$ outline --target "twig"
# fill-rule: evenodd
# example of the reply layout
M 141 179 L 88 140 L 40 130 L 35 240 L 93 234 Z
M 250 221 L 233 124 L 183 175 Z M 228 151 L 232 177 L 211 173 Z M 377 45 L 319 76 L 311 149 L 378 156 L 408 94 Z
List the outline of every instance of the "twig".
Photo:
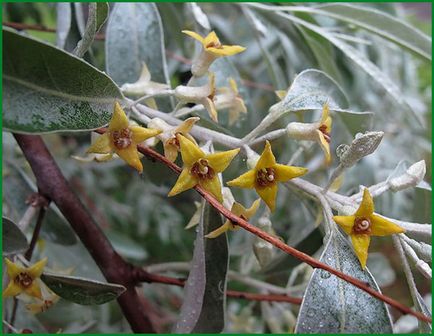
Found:
M 21 148 L 35 175 L 40 194 L 55 203 L 88 250 L 106 278 L 110 282 L 124 285 L 128 289 L 118 299 L 119 304 L 133 331 L 145 333 L 154 332 L 154 329 L 145 309 L 141 309 L 142 305 L 131 278 L 131 272 L 132 266 L 124 261 L 115 251 L 106 237 L 72 190 L 45 145 L 41 137 L 33 135 L 14 134 L 15 139 Z
M 31 241 L 27 250 L 24 255 L 25 259 L 29 260 L 30 261 L 39 236 L 40 230 L 42 226 L 42 224 L 49 202 L 42 196 L 38 194 L 37 197 L 38 199 L 37 204 L 39 208 L 38 216 L 32 236 Z

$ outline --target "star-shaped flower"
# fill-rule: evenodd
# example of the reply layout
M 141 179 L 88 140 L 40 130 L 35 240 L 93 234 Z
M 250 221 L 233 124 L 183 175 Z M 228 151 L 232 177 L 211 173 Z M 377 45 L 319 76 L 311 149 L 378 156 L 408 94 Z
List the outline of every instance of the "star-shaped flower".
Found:
M 225 56 L 229 56 L 237 54 L 245 50 L 247 48 L 240 46 L 236 45 L 232 46 L 226 45 L 222 45 L 219 39 L 214 31 L 210 32 L 206 37 L 202 37 L 202 36 L 192 31 L 184 30 L 182 32 L 197 40 L 202 44 L 203 48 L 201 53 L 193 62 L 191 70 L 194 76 L 198 77 L 202 76 L 207 72 L 209 67 L 214 60 L 219 57 Z
M 296 167 L 279 164 L 277 164 L 273 153 L 272 152 L 270 143 L 266 141 L 265 148 L 256 164 L 255 168 L 245 173 L 232 181 L 227 182 L 227 185 L 244 188 L 254 188 L 270 209 L 272 211 L 274 211 L 277 192 L 278 189 L 277 182 L 285 182 L 293 178 L 301 176 L 307 173 L 308 169 L 301 167 Z
M 38 280 L 42 273 L 47 261 L 47 257 L 41 260 L 30 267 L 26 268 L 14 263 L 6 258 L 5 261 L 7 268 L 7 272 L 9 279 L 9 283 L 7 287 L 3 292 L 3 297 L 9 297 L 16 296 L 20 294 L 24 293 L 30 296 L 42 299 L 41 287 Z
M 118 102 L 115 102 L 114 111 L 112 118 L 109 124 L 108 131 L 97 139 L 88 150 L 87 153 L 107 154 L 114 152 L 131 166 L 140 172 L 144 171 L 139 156 L 137 145 L 149 138 L 155 136 L 161 132 L 160 130 L 150 129 L 135 125 L 130 124 L 126 115 Z
M 321 119 L 314 123 L 305 123 L 293 122 L 288 125 L 286 130 L 288 135 L 293 138 L 299 140 L 303 140 L 314 141 L 318 143 L 321 147 L 325 155 L 325 160 L 328 165 L 331 161 L 330 147 L 331 135 L 332 119 L 329 114 L 329 107 L 326 102 L 323 106 L 322 115 Z
M 214 102 L 217 109 L 229 109 L 229 125 L 233 125 L 239 117 L 240 113 L 247 113 L 247 109 L 244 103 L 243 99 L 239 94 L 238 88 L 235 80 L 231 78 L 229 80 L 230 88 L 225 87 L 217 89 L 218 93 L 215 97 Z
M 256 199 L 252 204 L 251 207 L 247 209 L 239 203 L 235 201 L 233 205 L 232 204 L 231 212 L 240 217 L 248 221 L 256 212 L 260 204 L 260 199 Z M 240 227 L 229 220 L 226 221 L 222 226 L 204 236 L 207 238 L 215 238 L 227 231 L 230 230 L 234 231 L 239 229 Z
M 179 142 L 182 159 L 184 163 L 183 169 L 176 183 L 167 196 L 174 196 L 199 184 L 202 187 L 213 195 L 219 202 L 223 202 L 221 184 L 217 174 L 224 171 L 239 151 L 239 149 L 232 150 L 211 154 L 206 154 L 195 144 L 182 135 L 178 134 L 177 138 Z
M 350 235 L 353 247 L 363 269 L 365 268 L 368 255 L 368 250 L 370 242 L 371 236 L 383 236 L 405 232 L 405 230 L 399 226 L 379 216 L 374 214 L 374 205 L 373 200 L 367 188 L 365 187 L 362 201 L 354 215 L 348 216 L 334 216 L 333 218 L 336 223 L 340 225 L 343 230 L 349 235 Z

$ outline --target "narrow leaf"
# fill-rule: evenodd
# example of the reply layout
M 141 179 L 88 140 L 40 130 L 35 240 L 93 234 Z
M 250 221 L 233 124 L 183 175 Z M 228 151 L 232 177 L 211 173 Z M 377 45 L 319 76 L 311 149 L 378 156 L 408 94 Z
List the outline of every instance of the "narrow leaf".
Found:
M 226 277 L 228 265 L 228 246 L 226 234 L 213 239 L 208 239 L 203 236 L 223 225 L 222 216 L 212 207 L 207 203 L 204 204 L 196 238 L 191 270 L 184 290 L 184 300 L 181 310 L 180 316 L 174 328 L 174 333 L 218 333 L 223 330 L 225 322 L 225 307 Z
M 126 290 L 124 286 L 96 281 L 77 277 L 51 274 L 44 273 L 41 277 L 41 280 L 55 293 L 66 300 L 83 305 L 99 305 L 114 300 Z
M 3 250 L 3 255 L 15 254 L 17 253 L 24 252 L 28 247 L 28 243 L 26 238 L 22 231 L 18 227 L 18 226 L 9 219 L 4 217 L 2 217 Z
M 72 16 L 71 3 L 60 2 L 62 3 L 57 3 L 56 8 L 57 19 L 56 38 L 56 44 L 58 48 L 64 49 L 66 42 L 71 26 L 71 20 Z
M 71 130 L 87 130 L 101 127 L 109 121 L 112 113 L 114 101 L 122 98 L 122 94 L 110 78 L 102 72 L 82 60 L 46 43 L 22 35 L 12 30 L 3 28 L 3 127 L 14 132 L 29 133 L 36 133 Z M 81 76 L 79 82 L 74 74 Z
M 367 293 L 322 269 L 315 269 L 305 292 L 296 325 L 295 333 L 392 333 L 392 323 L 385 303 L 371 296 Z M 368 270 L 363 271 L 358 260 L 348 242 L 338 231 L 332 233 L 326 245 L 320 261 L 342 272 L 365 282 L 372 288 L 379 291 L 379 287 Z

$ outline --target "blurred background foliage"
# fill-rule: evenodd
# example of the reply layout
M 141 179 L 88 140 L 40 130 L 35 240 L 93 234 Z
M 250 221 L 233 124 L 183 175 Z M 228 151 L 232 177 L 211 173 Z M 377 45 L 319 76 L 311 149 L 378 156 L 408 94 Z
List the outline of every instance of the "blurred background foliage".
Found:
M 432 102 L 431 95 L 432 75 L 431 62 L 410 53 L 383 38 L 345 22 L 307 13 L 293 14 L 331 32 L 338 34 L 375 65 L 398 86 L 413 111 L 393 100 L 372 78 L 325 38 L 288 21 L 284 27 L 271 16 L 256 10 L 253 24 L 237 4 L 225 3 L 200 3 L 201 8 L 224 43 L 246 46 L 248 51 L 228 59 L 238 71 L 242 82 L 241 93 L 248 106 L 248 115 L 229 127 L 225 114 L 221 112 L 221 126 L 225 131 L 238 137 L 244 136 L 264 118 L 270 106 L 278 101 L 273 91 L 287 89 L 296 75 L 307 68 L 318 68 L 336 80 L 347 95 L 353 111 L 371 111 L 375 113 L 371 129 L 385 131 L 385 136 L 377 151 L 346 173 L 340 192 L 348 196 L 357 191 L 360 185 L 370 185 L 385 180 L 403 160 L 410 164 L 425 159 L 427 166 L 426 182 L 431 183 Z M 89 145 L 90 133 L 48 134 L 43 136 L 62 171 L 119 253 L 132 263 L 144 266 L 168 262 L 190 262 L 193 250 L 194 230 L 183 229 L 196 210 L 194 202 L 200 198 L 193 190 L 169 199 L 165 196 L 177 178 L 163 165 L 144 159 L 144 175 L 139 175 L 119 160 L 103 163 L 84 163 L 71 159 L 72 154 L 82 156 Z M 20 309 L 16 325 L 37 332 L 121 332 L 129 332 L 129 327 L 115 302 L 97 306 L 81 306 L 61 300 L 56 306 L 46 312 L 33 316 Z M 277 209 L 271 218 L 275 232 L 289 243 L 318 257 L 322 247 L 322 231 L 316 224 L 318 205 L 280 188 Z M 206 33 L 188 3 L 157 3 L 163 25 L 169 74 L 172 87 L 185 83 L 190 77 L 188 60 L 192 59 L 195 42 L 181 34 L 183 28 Z M 60 269 L 74 267 L 74 275 L 103 280 L 99 269 L 60 215 L 54 210 L 52 216 L 46 219 L 36 257 L 47 255 L 51 263 Z M 230 234 L 230 269 L 284 287 L 290 275 L 296 276 L 300 297 L 312 271 L 294 261 L 282 264 L 275 260 L 262 271 L 253 253 L 253 237 L 242 230 Z M 229 299 L 227 332 L 287 332 L 291 330 L 298 307 L 280 303 L 260 303 Z M 25 210 L 22 203 L 34 187 L 34 178 L 12 136 L 3 132 L 3 214 L 18 222 Z M 373 240 L 368 264 L 384 293 L 409 306 L 412 304 L 400 263 L 389 239 L 381 238 Z M 377 211 L 389 217 L 423 223 L 431 223 L 431 191 L 424 188 L 414 188 L 403 192 L 382 194 L 376 201 Z M 153 284 L 143 284 L 143 293 L 152 305 L 150 309 L 160 331 L 168 332 L 176 319 L 182 300 L 182 289 Z M 3 21 L 56 29 L 56 5 L 48 3 L 3 3 Z M 360 5 L 374 8 L 406 21 L 431 36 L 431 16 L 425 18 L 426 8 L 419 14 L 418 7 L 392 3 L 366 3 Z M 321 166 L 322 154 L 318 147 L 312 145 L 296 163 L 310 168 L 309 180 L 320 185 L 327 183 L 328 171 Z M 104 26 L 85 59 L 101 70 L 105 69 Z M 73 6 L 75 13 L 66 48 L 71 50 L 80 38 L 79 22 L 86 19 L 87 4 Z M 282 138 L 273 142 L 273 147 L 280 162 L 287 162 L 298 147 L 297 142 Z M 340 120 L 335 119 L 332 149 L 343 143 L 350 143 L 354 134 Z M 292 114 L 280 119 L 274 126 L 281 129 L 294 119 L 309 121 L 318 119 L 316 113 Z M 238 157 L 227 172 L 226 180 L 236 177 L 245 167 L 245 162 Z M 252 191 L 233 190 L 235 198 L 243 204 L 251 204 L 255 197 Z M 27 30 L 30 35 L 55 44 L 56 32 Z M 430 282 L 415 273 L 418 286 L 422 294 L 430 294 Z M 228 289 L 249 290 L 247 286 L 231 280 Z M 188 272 L 173 272 L 175 276 L 186 277 Z M 205 126 L 207 117 L 201 114 Z M 395 319 L 400 314 L 393 311 Z M 255 150 L 263 150 L 260 144 Z

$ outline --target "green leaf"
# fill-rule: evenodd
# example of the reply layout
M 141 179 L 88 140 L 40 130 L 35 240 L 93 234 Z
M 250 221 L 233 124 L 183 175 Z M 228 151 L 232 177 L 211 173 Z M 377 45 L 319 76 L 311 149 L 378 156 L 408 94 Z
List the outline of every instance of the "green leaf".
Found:
M 116 284 L 107 283 L 81 278 L 69 276 L 50 274 L 45 273 L 41 275 L 41 280 L 55 293 L 64 299 L 83 305 L 99 305 L 114 300 L 126 290 L 124 286 Z
M 122 256 L 126 258 L 130 258 L 136 260 L 143 261 L 147 256 L 147 252 L 142 246 L 126 235 L 115 231 L 107 231 L 107 236 L 112 244 L 114 249 Z
M 342 3 L 329 4 L 321 5 L 313 9 L 313 13 L 326 15 L 349 23 L 363 28 L 371 32 L 379 35 L 417 54 L 429 60 L 433 59 L 431 55 L 432 42 L 431 38 L 413 27 L 404 21 L 378 10 L 373 8 L 363 7 L 358 5 Z
M 26 251 L 28 247 L 28 243 L 26 238 L 22 231 L 18 227 L 17 225 L 8 218 L 2 217 L 3 250 L 3 255 L 15 254 Z
M 216 210 L 207 203 L 202 203 L 202 214 L 196 238 L 191 270 L 184 290 L 184 300 L 179 318 L 174 328 L 173 332 L 178 333 L 218 333 L 222 331 L 225 323 L 226 279 L 228 264 L 228 246 L 226 234 L 223 234 L 216 238 L 212 239 L 208 239 L 203 236 L 223 225 L 222 217 Z
M 297 321 L 295 333 L 392 333 L 392 323 L 385 303 L 375 298 L 358 288 L 321 269 L 315 269 L 305 292 Z M 379 287 L 368 270 L 363 271 L 358 260 L 348 242 L 338 231 L 332 233 L 321 256 L 320 261 L 344 273 L 354 277 L 368 284 L 372 288 L 379 291 Z
M 89 9 L 87 21 L 85 29 L 83 33 L 83 37 L 78 43 L 73 53 L 79 57 L 83 57 L 84 55 L 91 46 L 94 40 L 96 33 L 100 30 L 101 26 L 105 23 L 108 15 L 109 9 L 108 3 L 104 2 L 93 3 L 89 3 Z
M 357 133 L 362 132 L 362 133 L 371 130 L 373 125 L 373 121 L 374 113 L 372 112 L 358 112 L 347 110 L 338 109 L 334 109 L 338 116 L 341 120 L 351 135 L 354 137 Z
M 3 212 L 14 221 L 18 222 L 23 216 L 28 207 L 26 201 L 29 196 L 37 191 L 36 186 L 29 176 L 19 167 L 8 162 L 4 162 L 3 167 L 3 202 L 4 208 Z M 42 238 L 46 239 L 58 244 L 67 245 L 73 245 L 77 243 L 77 239 L 75 234 L 63 216 L 55 205 L 51 203 L 46 212 L 40 234 Z
M 164 50 L 164 37 L 161 19 L 156 6 L 154 3 L 116 3 L 114 8 L 109 17 L 106 34 L 106 68 L 107 72 L 118 85 L 129 83 L 133 83 L 137 81 L 142 71 L 142 62 L 146 63 L 151 74 L 152 81 L 169 84 L 165 53 Z
M 88 130 L 100 127 L 109 122 L 112 112 L 114 101 L 122 98 L 122 94 L 110 78 L 102 72 L 82 60 L 46 43 L 22 35 L 12 30 L 3 28 L 3 127 L 9 130 L 20 133 L 37 133 L 72 130 Z

